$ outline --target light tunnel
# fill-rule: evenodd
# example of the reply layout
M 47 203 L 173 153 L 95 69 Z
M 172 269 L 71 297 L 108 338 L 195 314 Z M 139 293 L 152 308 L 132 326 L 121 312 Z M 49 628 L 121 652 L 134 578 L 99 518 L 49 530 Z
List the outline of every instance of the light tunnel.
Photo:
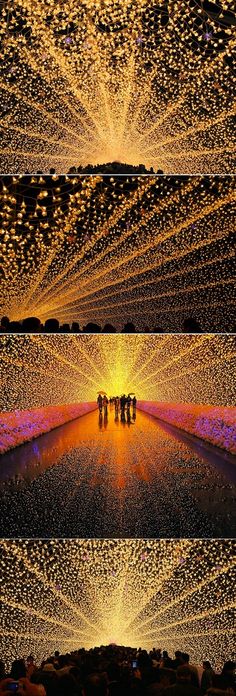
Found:
M 129 335 L 128 341 L 126 335 L 42 335 L 1 336 L 2 393 L 1 398 L 2 424 L 1 428 L 2 452 L 62 424 L 95 409 L 99 390 L 104 391 L 108 398 L 131 393 L 136 395 L 138 408 L 231 452 L 235 452 L 235 399 L 233 373 L 235 362 L 235 336 L 210 334 L 206 335 Z
M 146 166 L 169 173 L 228 173 L 232 171 L 235 151 L 233 138 L 234 92 L 233 73 L 234 27 L 234 13 L 229 9 L 232 4 L 225 2 L 219 6 L 209 2 L 210 10 L 200 3 L 187 0 L 178 0 L 174 3 L 154 0 L 136 0 L 132 3 L 113 1 L 92 3 L 88 0 L 80 4 L 75 0 L 61 4 L 50 2 L 50 9 L 39 0 L 15 0 L 13 12 L 11 0 L 3 2 L 2 25 L 4 59 L 0 75 L 2 106 L 1 136 L 2 144 L 0 155 L 2 172 L 49 172 L 52 167 L 59 173 L 66 172 L 72 167 L 95 165 L 117 162 Z
M 203 660 L 209 659 L 213 667 L 219 671 L 224 661 L 224 655 L 230 654 L 234 647 L 234 630 L 235 542 L 231 540 L 215 539 L 144 539 L 96 539 L 0 540 L 0 562 L 2 583 L 1 598 L 2 605 L 1 620 L 1 652 L 5 657 L 8 666 L 16 656 L 22 657 L 32 653 L 38 664 L 56 650 L 66 654 L 81 647 L 87 648 L 113 643 L 151 650 L 154 645 L 167 650 L 172 657 L 177 649 L 190 653 L 191 662 L 201 664 Z
M 21 322 L 28 317 L 37 316 L 42 324 L 54 316 L 60 324 L 77 321 L 82 329 L 88 322 L 96 322 L 102 327 L 108 322 L 121 332 L 126 321 L 134 322 L 136 330 L 147 333 L 147 327 L 155 333 L 161 331 L 179 333 L 188 317 L 194 316 L 203 332 L 232 332 L 234 327 L 234 229 L 235 181 L 233 176 L 222 177 L 118 176 L 37 176 L 0 177 L 1 248 L 3 257 L 3 273 L 0 311 L 12 321 Z
M 191 335 L 75 335 L 65 334 L 45 335 L 1 335 L 2 388 L 1 393 L 1 446 L 0 485 L 1 495 L 0 532 L 2 536 L 19 537 L 137 538 L 202 537 L 229 537 L 236 533 L 235 506 L 235 401 L 233 375 L 235 364 L 234 336 L 209 334 Z M 137 409 L 116 410 L 111 403 L 100 415 L 96 402 L 98 391 L 105 391 L 107 398 L 136 393 Z

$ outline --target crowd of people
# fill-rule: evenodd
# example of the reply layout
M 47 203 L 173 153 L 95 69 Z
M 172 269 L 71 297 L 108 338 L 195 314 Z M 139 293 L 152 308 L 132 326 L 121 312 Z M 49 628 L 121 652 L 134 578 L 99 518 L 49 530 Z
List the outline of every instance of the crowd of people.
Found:
M 132 419 L 135 420 L 136 418 L 136 414 L 137 400 L 134 394 L 132 399 L 131 394 L 127 395 L 123 394 L 119 397 L 120 396 L 115 396 L 108 398 L 106 393 L 99 393 L 98 396 L 97 401 L 99 413 L 100 416 L 104 415 L 104 419 L 107 419 L 108 415 L 108 406 L 110 403 L 110 407 L 114 407 L 115 413 L 115 420 L 118 420 L 119 414 L 120 414 L 121 421 L 125 422 L 127 416 L 127 422 L 131 422 L 131 406 L 132 408 Z
M 67 323 L 60 324 L 56 318 L 48 318 L 43 325 L 38 317 L 28 317 L 21 321 L 10 321 L 9 317 L 5 316 L 1 318 L 0 331 L 2 333 L 66 333 L 116 333 L 117 331 L 116 327 L 110 323 L 105 323 L 104 327 L 94 322 L 90 322 L 81 328 L 78 322 L 74 321 L 71 324 Z M 166 333 L 162 327 L 158 325 L 152 327 L 146 326 L 142 329 L 136 329 L 134 323 L 128 320 L 124 325 L 120 333 Z M 181 333 L 202 333 L 201 327 L 198 321 L 193 317 L 189 317 L 184 320 L 181 329 Z
M 201 696 L 228 695 L 234 696 L 236 692 L 236 684 L 235 673 L 236 663 L 231 660 L 225 662 L 220 672 L 215 671 L 207 659 L 200 666 L 190 659 L 189 654 L 176 650 L 174 657 L 170 657 L 167 651 L 153 648 L 149 653 L 145 650 L 122 646 L 111 645 L 87 650 L 82 648 L 69 654 L 62 655 L 57 651 L 46 659 L 38 667 L 32 654 L 26 659 L 15 659 L 8 673 L 5 669 L 4 662 L 0 660 L 0 696 L 6 696 L 11 693 L 17 693 L 21 696 L 125 696 L 137 696 Z
M 115 174 L 119 175 L 121 174 L 125 175 L 140 174 L 164 174 L 163 169 L 157 169 L 156 172 L 152 166 L 148 170 L 145 165 L 141 163 L 137 165 L 131 165 L 126 163 L 122 163 L 118 161 L 108 162 L 110 163 L 93 164 L 95 165 L 89 163 L 85 166 L 80 165 L 71 167 L 68 172 L 68 175 L 73 174 L 83 175 L 90 174 Z M 56 173 L 55 168 L 49 168 L 50 175 L 55 175 Z M 43 172 L 41 170 L 37 170 L 36 175 L 43 175 Z M 26 170 L 25 175 L 30 174 L 30 172 Z
M 155 173 L 153 167 L 147 169 L 144 164 L 135 165 L 131 165 L 117 161 L 112 162 L 94 165 L 90 164 L 84 167 L 80 166 L 76 167 L 71 167 L 68 174 L 119 174 L 151 174 Z M 163 174 L 163 170 L 157 169 L 156 174 Z

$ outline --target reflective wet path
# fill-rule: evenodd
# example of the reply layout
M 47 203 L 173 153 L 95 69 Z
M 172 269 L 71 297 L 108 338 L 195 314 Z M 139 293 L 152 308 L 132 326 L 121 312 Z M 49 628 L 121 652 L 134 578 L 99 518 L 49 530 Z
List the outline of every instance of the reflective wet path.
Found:
M 0 457 L 1 512 L 0 533 L 2 537 L 20 536 L 59 537 L 234 537 L 236 533 L 236 460 L 215 448 L 206 446 L 200 441 L 139 411 L 130 417 L 130 422 L 121 422 L 120 415 L 116 418 L 113 410 L 108 410 L 108 419 L 100 418 L 96 410 Z

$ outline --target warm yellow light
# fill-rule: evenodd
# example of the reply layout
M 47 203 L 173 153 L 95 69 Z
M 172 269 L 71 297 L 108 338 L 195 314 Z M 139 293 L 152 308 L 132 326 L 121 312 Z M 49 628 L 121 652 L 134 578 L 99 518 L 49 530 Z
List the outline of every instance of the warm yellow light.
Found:
M 110 396 L 119 395 L 123 393 L 135 392 L 138 399 L 153 401 L 182 402 L 228 406 L 234 405 L 235 401 L 234 375 L 235 365 L 235 337 L 228 335 L 128 335 L 40 335 L 0 336 L 2 379 L 2 389 L 0 399 L 0 410 L 28 409 L 52 404 L 73 403 L 79 401 L 95 401 L 98 390 L 102 389 Z
M 169 5 L 163 0 L 146 0 L 99 2 L 68 0 L 62 3 L 25 0 L 15 0 L 13 14 L 11 0 L 7 0 L 2 13 L 1 29 L 4 59 L 0 78 L 3 104 L 1 163 L 1 171 L 49 171 L 53 165 L 58 172 L 66 172 L 73 166 L 119 161 L 137 165 L 141 163 L 169 173 L 232 172 L 235 147 L 233 137 L 234 89 L 232 63 L 234 45 L 233 24 L 224 24 L 229 15 L 225 6 L 217 17 L 208 14 L 203 7 L 196 9 L 189 0 L 177 0 Z
M 234 597 L 235 567 L 235 543 L 231 540 L 148 540 L 138 539 L 72 540 L 55 540 L 1 541 L 0 565 L 2 582 L 1 599 L 2 603 L 1 622 L 1 653 L 7 661 L 33 653 L 38 662 L 58 649 L 61 653 L 113 642 L 120 644 L 151 649 L 154 645 L 168 650 L 171 655 L 178 649 L 188 652 L 193 663 L 201 664 L 204 659 L 208 659 L 220 670 L 225 656 L 230 658 L 234 645 L 234 627 L 235 605 Z
M 8 314 L 12 320 L 21 320 L 28 316 L 37 315 L 43 322 L 48 318 L 55 316 L 62 322 L 78 321 L 83 326 L 89 321 L 96 321 L 102 325 L 108 321 L 121 330 L 126 320 L 133 320 L 139 330 L 160 325 L 166 331 L 181 331 L 184 318 L 194 314 L 205 330 L 230 331 L 233 327 L 233 310 L 234 300 L 231 292 L 234 281 L 232 270 L 234 231 L 235 184 L 234 177 L 210 178 L 194 177 L 178 180 L 172 177 L 130 177 L 125 181 L 114 181 L 113 177 L 65 177 L 61 183 L 61 195 L 55 194 L 57 186 L 51 178 L 47 188 L 35 178 L 27 184 L 19 178 L 14 181 L 9 177 L 2 196 L 2 214 L 4 279 L 2 283 L 2 314 Z M 9 228 L 13 229 L 15 258 L 9 266 Z M 17 201 L 27 197 L 28 205 L 23 210 L 12 196 L 13 189 L 17 194 Z M 38 198 L 44 197 L 43 205 L 38 205 Z

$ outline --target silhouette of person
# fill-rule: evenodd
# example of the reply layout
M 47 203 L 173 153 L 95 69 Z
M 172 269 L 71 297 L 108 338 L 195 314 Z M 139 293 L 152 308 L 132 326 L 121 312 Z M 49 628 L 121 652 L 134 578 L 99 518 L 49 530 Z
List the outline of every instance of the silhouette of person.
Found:
M 89 322 L 85 327 L 84 325 L 83 332 L 86 333 L 99 333 L 101 332 L 101 328 L 98 324 L 91 322 Z
M 116 329 L 112 324 L 108 323 L 106 323 L 103 328 L 102 331 L 102 333 L 116 333 Z
M 35 317 L 26 317 L 22 322 L 22 333 L 36 333 L 40 332 L 41 325 L 40 320 L 39 318 Z
M 78 322 L 74 321 L 72 323 L 71 329 L 71 333 L 81 333 L 80 327 Z
M 127 410 L 127 422 L 130 423 L 131 419 L 130 412 L 130 408 L 132 400 L 130 395 L 129 393 L 126 400 Z
M 122 333 L 134 333 L 136 332 L 135 325 L 134 326 L 133 322 L 127 322 L 124 326 Z
M 135 395 L 134 394 L 132 402 L 133 410 L 132 416 L 134 421 L 136 420 L 136 410 L 137 400 Z
M 193 317 L 189 317 L 185 319 L 183 323 L 183 330 L 182 328 L 183 333 L 202 333 L 202 330 L 198 321 Z
M 55 333 L 59 332 L 59 321 L 55 318 L 50 318 L 45 321 L 44 330 L 45 333 Z
M 63 323 L 65 324 L 62 324 L 59 330 L 60 333 L 70 333 L 70 325 L 67 323 Z
M 98 408 L 100 413 L 102 413 L 102 409 L 103 403 L 102 395 L 99 393 L 97 400 Z
M 120 399 L 121 414 L 123 414 L 125 410 L 126 399 L 124 394 L 123 394 Z
M 103 401 L 104 414 L 104 418 L 106 417 L 107 419 L 108 413 L 108 403 L 109 403 L 108 399 L 104 394 Z
M 1 320 L 1 327 L 5 329 L 7 331 L 9 327 L 10 321 L 9 317 L 5 316 L 3 316 Z

